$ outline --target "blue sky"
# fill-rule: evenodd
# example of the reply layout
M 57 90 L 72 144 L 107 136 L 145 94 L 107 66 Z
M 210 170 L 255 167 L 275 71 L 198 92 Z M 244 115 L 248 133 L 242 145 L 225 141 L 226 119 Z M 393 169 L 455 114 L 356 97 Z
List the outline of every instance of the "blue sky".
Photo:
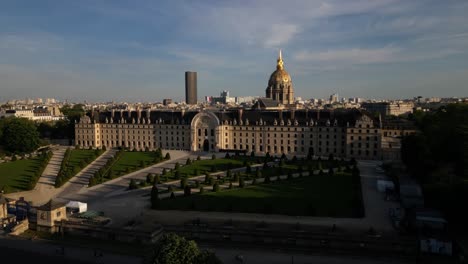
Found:
M 184 0 L 160 1 L 78 0 L 40 0 L 0 0 L 0 101 L 17 98 L 55 97 L 59 99 L 97 101 L 158 101 L 164 98 L 184 99 L 184 71 L 198 71 L 198 96 L 216 95 L 223 90 L 229 90 L 232 96 L 263 95 L 270 75 L 275 68 L 278 49 L 282 48 L 285 67 L 292 77 L 296 95 L 305 98 L 324 98 L 336 92 L 345 97 L 384 98 L 410 98 L 419 95 L 429 97 L 468 96 L 468 1 L 458 0 L 304 0 L 206 1 Z

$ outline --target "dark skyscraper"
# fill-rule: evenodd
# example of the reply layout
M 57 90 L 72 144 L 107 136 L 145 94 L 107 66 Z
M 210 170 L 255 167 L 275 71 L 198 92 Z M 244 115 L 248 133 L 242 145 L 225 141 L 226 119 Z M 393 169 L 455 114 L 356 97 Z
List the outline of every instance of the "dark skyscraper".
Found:
M 185 87 L 186 103 L 189 104 L 197 104 L 197 72 L 192 72 L 189 71 L 185 72 Z

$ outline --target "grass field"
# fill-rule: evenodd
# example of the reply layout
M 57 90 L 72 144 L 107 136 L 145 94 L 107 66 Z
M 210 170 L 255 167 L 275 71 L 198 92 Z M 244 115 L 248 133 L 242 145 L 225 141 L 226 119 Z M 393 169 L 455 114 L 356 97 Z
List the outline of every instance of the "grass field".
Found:
M 181 164 L 180 163 L 181 167 L 179 168 L 180 176 L 183 177 L 189 176 L 187 177 L 202 175 L 208 172 L 209 173 L 219 171 L 223 171 L 236 168 L 243 167 L 243 160 L 226 159 L 222 159 L 214 159 L 193 161 L 193 163 L 189 165 Z M 169 178 L 174 178 L 175 174 L 175 171 L 171 172 L 168 172 L 166 176 L 171 177 Z
M 19 160 L 11 162 L 5 163 L 0 164 L 0 189 L 6 185 L 5 192 L 14 192 L 19 191 L 28 190 L 28 185 L 35 172 L 39 169 L 40 163 L 40 159 L 29 159 L 25 160 Z
M 142 161 L 145 165 L 152 164 L 155 158 L 155 152 L 136 152 L 124 151 L 117 161 L 111 166 L 111 170 L 117 175 L 122 175 L 128 172 L 136 170 L 138 168 L 142 168 Z
M 321 216 L 344 217 L 360 217 L 362 213 L 362 202 L 360 190 L 353 181 L 351 174 L 347 173 L 338 173 L 332 176 L 328 175 L 304 177 L 288 181 L 284 180 L 276 183 L 254 185 L 241 189 L 226 190 L 218 192 L 207 192 L 186 197 L 179 197 L 175 199 L 162 199 L 160 209 L 165 209 L 211 211 L 284 214 L 289 215 L 302 215 Z
M 84 162 L 86 160 L 90 161 L 89 160 L 93 161 L 95 156 L 95 150 L 79 149 L 75 149 L 71 150 L 70 158 L 68 162 L 67 166 L 73 167 L 76 166 L 80 166 L 80 163 Z

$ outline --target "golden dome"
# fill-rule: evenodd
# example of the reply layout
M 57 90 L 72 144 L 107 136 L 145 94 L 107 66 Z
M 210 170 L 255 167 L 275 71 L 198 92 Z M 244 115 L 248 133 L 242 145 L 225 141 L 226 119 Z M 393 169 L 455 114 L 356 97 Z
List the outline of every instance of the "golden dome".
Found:
M 284 85 L 286 84 L 290 84 L 291 82 L 291 78 L 289 74 L 285 69 L 284 71 L 284 64 L 282 58 L 282 53 L 280 49 L 279 54 L 279 56 L 277 62 L 277 68 L 271 75 L 268 84 L 268 86 L 276 86 L 276 84 Z

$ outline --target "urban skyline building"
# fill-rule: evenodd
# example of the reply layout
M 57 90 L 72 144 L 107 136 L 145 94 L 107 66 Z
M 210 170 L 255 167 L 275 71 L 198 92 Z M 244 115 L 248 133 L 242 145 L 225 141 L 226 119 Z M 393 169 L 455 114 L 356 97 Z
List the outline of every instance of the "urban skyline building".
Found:
M 192 105 L 197 104 L 197 72 L 186 71 L 185 74 L 185 90 L 186 104 Z

